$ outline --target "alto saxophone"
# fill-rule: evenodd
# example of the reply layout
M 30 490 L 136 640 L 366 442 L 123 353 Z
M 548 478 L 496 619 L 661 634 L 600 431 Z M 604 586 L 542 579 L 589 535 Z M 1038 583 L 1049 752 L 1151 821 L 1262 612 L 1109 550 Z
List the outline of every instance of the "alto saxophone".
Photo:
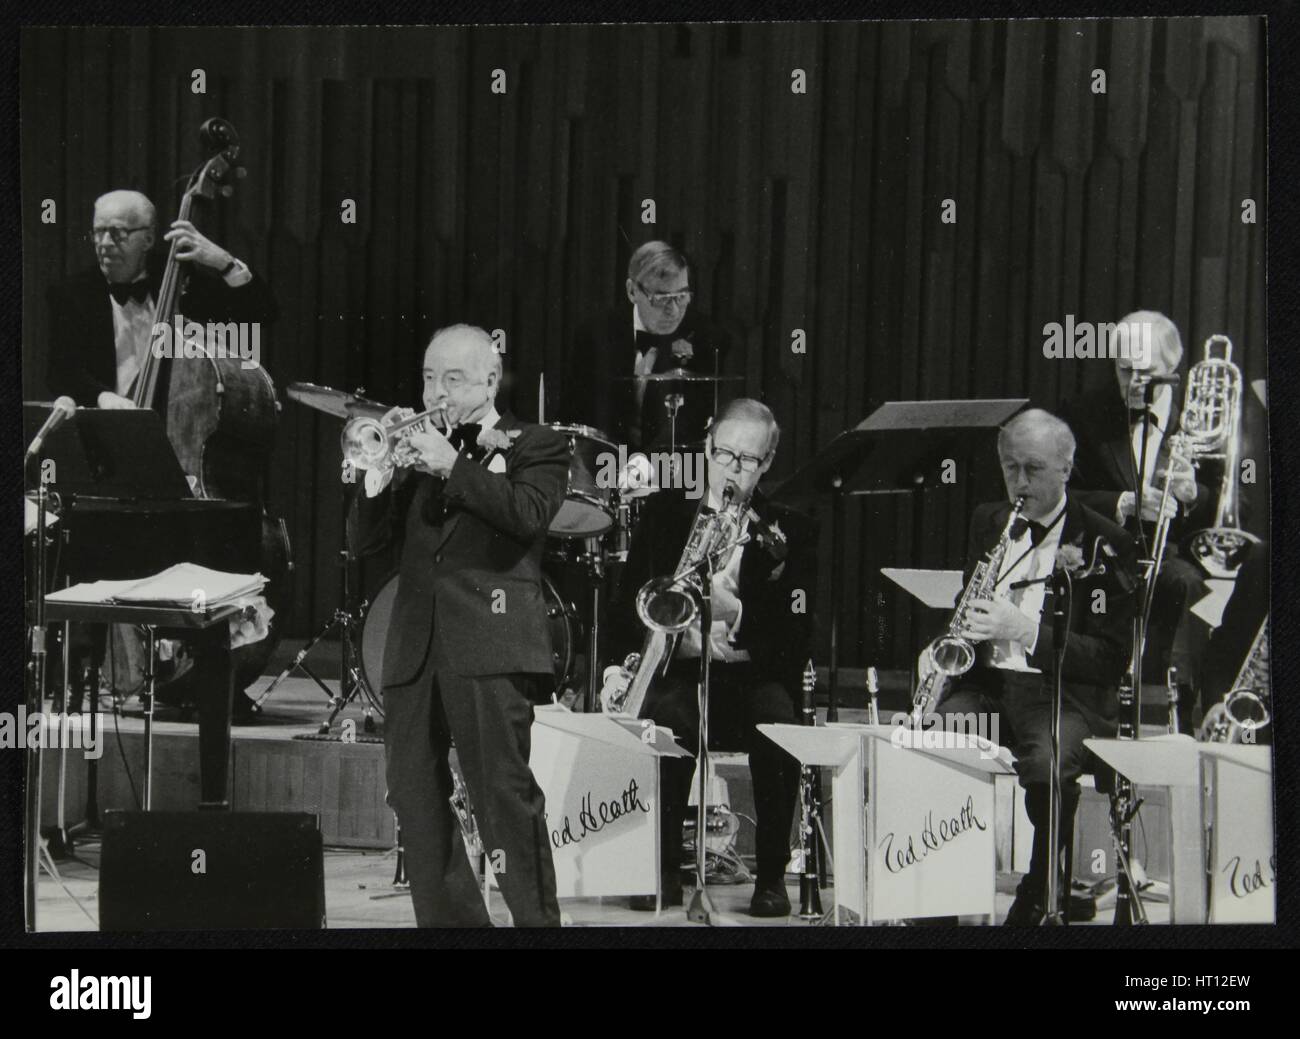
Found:
M 1207 712 L 1197 736 L 1202 742 L 1233 743 L 1254 742 L 1256 732 L 1270 724 L 1271 716 L 1268 707 L 1270 683 L 1270 639 L 1266 615 L 1230 690 L 1221 701 Z
M 626 688 L 607 690 L 603 696 L 605 711 L 639 717 L 651 681 L 660 668 L 666 669 L 680 636 L 696 621 L 703 592 L 698 566 L 707 558 L 721 560 L 745 540 L 740 534 L 742 524 L 749 512 L 747 502 L 737 498 L 735 488 L 729 485 L 724 490 L 721 509 L 706 513 L 702 500 L 678 565 L 672 574 L 653 578 L 645 583 L 637 593 L 635 604 L 638 615 L 648 630 L 640 653 L 628 654 L 616 677 L 616 684 Z
M 929 673 L 919 682 L 914 694 L 910 721 L 913 727 L 920 727 L 925 715 L 932 712 L 942 698 L 949 680 L 970 670 L 976 659 L 976 647 L 962 633 L 967 626 L 968 611 L 973 602 L 992 598 L 1003 562 L 1011 543 L 1021 534 L 1020 526 L 1024 497 L 1016 499 L 999 540 L 985 558 L 976 567 L 961 597 L 945 632 L 929 644 L 926 650 L 931 666 Z

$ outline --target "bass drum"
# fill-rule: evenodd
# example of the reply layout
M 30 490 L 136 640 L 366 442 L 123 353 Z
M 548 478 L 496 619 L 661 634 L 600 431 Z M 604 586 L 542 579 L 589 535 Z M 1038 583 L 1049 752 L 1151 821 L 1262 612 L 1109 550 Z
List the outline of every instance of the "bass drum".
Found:
M 362 678 L 371 694 L 377 711 L 383 714 L 382 679 L 385 645 L 392 620 L 398 584 L 398 574 L 394 573 L 386 579 L 368 606 L 362 623 L 360 652 Z M 542 575 L 543 592 L 551 638 L 556 690 L 562 689 L 572 676 L 577 639 L 577 619 L 573 605 L 561 598 L 548 576 Z

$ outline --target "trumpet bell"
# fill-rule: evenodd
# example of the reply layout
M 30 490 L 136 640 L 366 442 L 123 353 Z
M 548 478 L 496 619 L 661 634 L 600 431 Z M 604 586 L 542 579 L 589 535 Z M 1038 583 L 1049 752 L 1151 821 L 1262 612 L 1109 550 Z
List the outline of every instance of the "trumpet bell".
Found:
M 391 453 L 389 431 L 379 419 L 368 417 L 356 417 L 346 423 L 340 437 L 344 460 L 351 463 L 357 469 L 366 470 L 380 468 L 388 461 Z
M 964 674 L 973 667 L 975 660 L 975 648 L 969 640 L 958 636 L 942 636 L 932 643 L 929 650 L 931 662 L 940 673 L 950 677 Z

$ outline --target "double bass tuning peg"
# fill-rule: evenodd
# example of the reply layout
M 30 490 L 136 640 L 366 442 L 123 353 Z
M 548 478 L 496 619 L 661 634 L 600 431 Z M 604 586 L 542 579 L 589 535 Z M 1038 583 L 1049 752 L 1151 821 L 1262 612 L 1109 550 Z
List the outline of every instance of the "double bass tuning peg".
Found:
M 234 188 L 230 185 L 223 185 L 220 190 L 221 195 L 226 198 L 230 198 L 234 193 Z

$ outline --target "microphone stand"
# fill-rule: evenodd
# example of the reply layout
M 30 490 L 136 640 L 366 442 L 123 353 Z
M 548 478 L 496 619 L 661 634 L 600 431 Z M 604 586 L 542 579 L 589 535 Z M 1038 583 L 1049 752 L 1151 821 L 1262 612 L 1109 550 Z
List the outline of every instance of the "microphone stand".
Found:
M 46 683 L 47 631 L 46 623 L 45 580 L 46 507 L 49 499 L 45 481 L 42 474 L 37 477 L 34 573 L 33 582 L 34 590 L 26 708 L 29 721 L 42 710 Z M 37 925 L 37 892 L 40 860 L 41 768 L 40 749 L 29 744 L 26 748 L 24 798 L 24 910 L 27 932 L 35 932 Z
M 711 924 L 716 910 L 706 890 L 706 853 L 708 768 L 708 719 L 712 617 L 711 591 L 714 572 L 712 554 L 707 552 L 695 568 L 701 579 L 701 589 L 698 600 L 701 636 L 701 649 L 697 698 L 699 714 L 697 759 L 698 791 L 696 838 L 696 874 L 697 886 L 687 912 L 687 919 L 692 922 Z
M 1062 793 L 1060 743 L 1063 694 L 1063 667 L 1071 620 L 1072 582 L 1068 569 L 1055 572 L 1052 579 L 1054 662 L 1052 684 L 1052 710 L 1050 736 L 1050 754 L 1047 871 L 1045 890 L 1045 908 L 1042 926 L 1064 926 L 1067 922 L 1066 914 L 1061 911 L 1061 809 Z
M 1133 616 L 1129 667 L 1119 686 L 1119 713 L 1117 737 L 1122 740 L 1140 740 L 1142 659 L 1145 647 L 1148 599 L 1154 586 L 1156 562 L 1152 557 L 1143 522 L 1143 508 L 1154 383 L 1148 382 L 1143 388 L 1142 434 L 1138 473 L 1135 482 L 1135 516 L 1141 552 L 1133 594 L 1136 605 Z M 1132 824 L 1142 802 L 1136 796 L 1132 781 L 1117 772 L 1114 792 L 1111 796 L 1111 825 L 1117 860 L 1115 926 L 1124 926 L 1146 922 L 1146 915 L 1131 872 Z

